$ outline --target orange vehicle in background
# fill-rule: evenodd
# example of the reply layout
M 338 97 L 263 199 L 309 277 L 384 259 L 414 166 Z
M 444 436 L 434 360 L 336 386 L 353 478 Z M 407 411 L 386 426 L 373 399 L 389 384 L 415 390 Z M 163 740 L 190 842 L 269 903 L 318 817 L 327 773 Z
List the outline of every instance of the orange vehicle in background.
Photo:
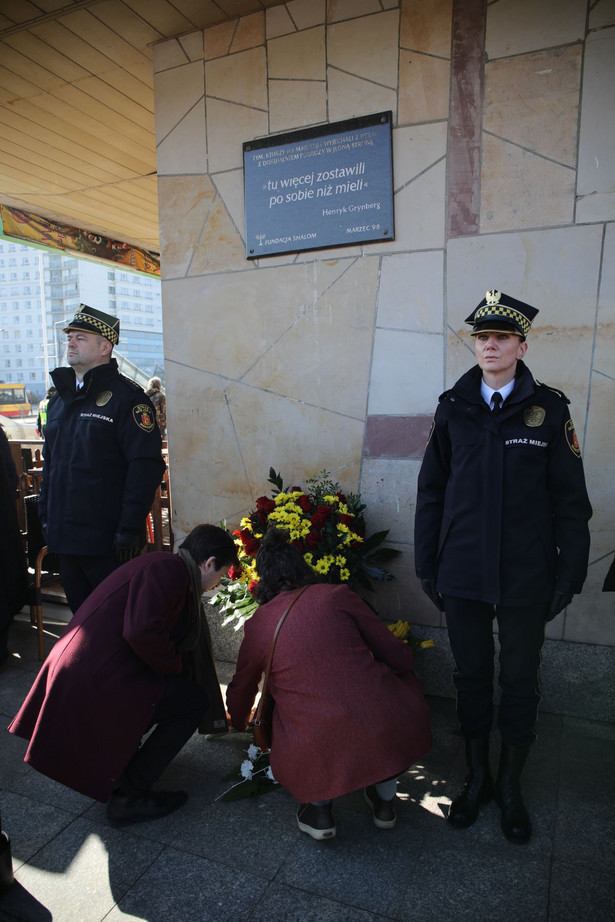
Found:
M 0 383 L 0 414 L 10 418 L 23 418 L 30 415 L 31 411 L 30 395 L 23 383 Z

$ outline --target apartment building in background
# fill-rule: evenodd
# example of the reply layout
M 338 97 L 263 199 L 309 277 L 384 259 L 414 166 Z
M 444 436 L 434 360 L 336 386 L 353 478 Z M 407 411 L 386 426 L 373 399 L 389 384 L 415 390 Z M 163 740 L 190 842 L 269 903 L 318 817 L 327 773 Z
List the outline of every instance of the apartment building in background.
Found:
M 155 374 L 164 379 L 160 279 L 109 265 L 48 251 L 0 238 L 0 382 L 25 383 L 35 401 L 43 395 L 50 383 L 49 372 L 58 365 L 65 363 L 65 335 L 61 330 L 82 302 L 119 317 L 121 322 L 120 343 L 115 352 L 122 368 L 123 358 L 130 364 L 124 373 L 142 380 Z M 132 374 L 134 366 L 142 372 Z

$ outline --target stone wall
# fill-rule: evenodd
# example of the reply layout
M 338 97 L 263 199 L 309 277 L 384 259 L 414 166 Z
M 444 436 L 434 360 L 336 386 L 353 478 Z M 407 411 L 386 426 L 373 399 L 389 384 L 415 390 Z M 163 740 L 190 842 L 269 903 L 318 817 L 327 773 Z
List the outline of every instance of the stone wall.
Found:
M 612 90 L 615 55 L 615 4 L 610 0 L 332 0 L 291 0 L 255 14 L 155 47 L 155 96 L 161 224 L 165 357 L 175 530 L 180 534 L 203 520 L 237 522 L 266 488 L 270 465 L 293 483 L 330 469 L 345 489 L 361 489 L 372 531 L 385 526 L 402 554 L 395 565 L 397 580 L 378 591 L 379 610 L 434 630 L 445 627 L 440 614 L 421 594 L 413 573 L 412 529 L 417 473 L 437 396 L 475 361 L 464 318 L 493 286 L 539 307 L 526 359 L 536 377 L 567 392 L 582 448 L 594 511 L 590 573 L 584 593 L 547 628 L 550 640 L 613 647 L 615 639 L 612 596 L 599 592 L 615 543 L 612 460 L 615 446 L 612 412 L 615 389 L 615 104 Z M 247 261 L 245 256 L 242 143 L 255 137 L 392 109 L 396 240 Z

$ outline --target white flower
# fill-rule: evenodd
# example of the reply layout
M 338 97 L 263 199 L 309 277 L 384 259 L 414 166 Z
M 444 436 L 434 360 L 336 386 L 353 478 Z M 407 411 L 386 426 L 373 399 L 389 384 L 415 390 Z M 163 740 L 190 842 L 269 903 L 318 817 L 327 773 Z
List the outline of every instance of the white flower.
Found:
M 260 748 L 253 744 L 251 744 L 247 751 L 248 757 L 253 763 L 261 751 Z
M 240 767 L 240 771 L 243 778 L 247 780 L 251 780 L 253 776 L 252 772 L 253 766 L 252 762 L 249 760 L 244 760 Z
M 277 783 L 270 766 L 268 766 L 266 770 L 266 777 L 270 780 Z

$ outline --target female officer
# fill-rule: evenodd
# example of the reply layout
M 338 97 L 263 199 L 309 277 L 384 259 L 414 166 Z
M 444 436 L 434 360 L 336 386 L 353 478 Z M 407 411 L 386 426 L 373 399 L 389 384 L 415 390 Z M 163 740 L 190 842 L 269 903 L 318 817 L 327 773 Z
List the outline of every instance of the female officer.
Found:
M 539 666 L 545 626 L 580 592 L 587 572 L 591 507 L 587 496 L 580 450 L 568 409 L 568 400 L 561 392 L 536 382 L 523 361 L 528 347 L 526 338 L 538 309 L 492 289 L 469 316 L 478 363 L 441 396 L 419 476 L 415 526 L 415 564 L 425 592 L 446 614 L 449 637 L 456 668 L 457 711 L 465 741 L 468 770 L 465 788 L 453 801 L 447 818 L 454 827 L 468 827 L 476 820 L 480 805 L 493 799 L 494 786 L 489 766 L 488 740 L 492 719 L 494 662 L 493 617 L 498 617 L 501 698 L 498 725 L 502 740 L 500 763 L 495 789 L 504 834 L 511 842 L 528 842 L 532 827 L 520 793 L 519 778 L 535 734 L 534 728 L 539 700 Z

